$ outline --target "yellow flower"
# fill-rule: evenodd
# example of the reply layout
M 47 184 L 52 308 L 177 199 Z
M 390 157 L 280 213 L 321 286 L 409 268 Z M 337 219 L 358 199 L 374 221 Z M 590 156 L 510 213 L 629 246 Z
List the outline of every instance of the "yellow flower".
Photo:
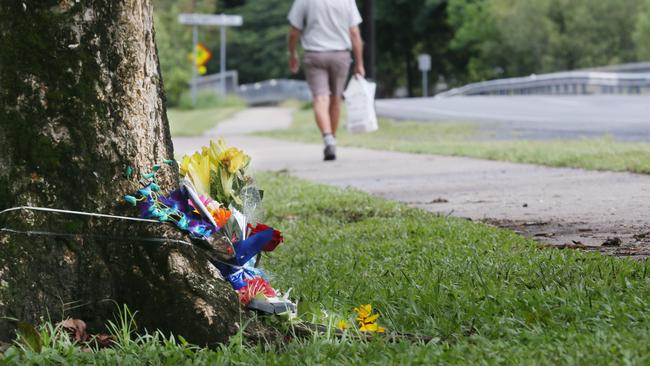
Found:
M 358 314 L 357 320 L 361 320 L 367 318 L 372 312 L 372 305 L 370 304 L 365 304 L 367 305 L 362 305 L 358 308 L 357 308 L 352 309 Z
M 357 320 L 362 322 L 365 323 L 373 323 L 378 319 L 379 315 L 380 314 L 373 314 L 375 315 L 371 315 L 363 319 L 357 318 Z
M 181 176 L 183 176 L 187 175 L 191 161 L 191 156 L 189 155 L 185 155 L 181 160 L 181 162 L 179 166 Z
M 358 314 L 356 319 L 359 323 L 359 331 L 370 332 L 376 332 L 381 333 L 385 332 L 385 328 L 382 327 L 376 324 L 377 319 L 379 318 L 379 314 L 372 314 L 372 305 L 367 303 L 366 305 L 362 305 L 358 308 L 354 308 L 354 311 Z
M 192 181 L 198 193 L 206 197 L 210 197 L 212 192 L 218 196 L 213 199 L 223 200 L 222 204 L 229 204 L 231 201 L 240 205 L 242 204 L 241 198 L 235 195 L 239 193 L 233 190 L 233 185 L 240 188 L 244 185 L 243 181 L 245 178 L 243 174 L 250 162 L 250 157 L 240 150 L 234 147 L 227 147 L 223 139 L 219 139 L 217 142 L 211 141 L 209 145 L 202 148 L 200 152 L 184 156 L 180 164 L 180 173 Z
M 208 150 L 210 155 L 213 160 L 217 163 L 220 162 L 218 158 L 221 153 L 227 149 L 227 147 L 224 140 L 220 138 L 217 142 L 212 141 L 211 139 L 210 144 Z
M 216 165 L 220 165 L 226 168 L 229 173 L 233 174 L 239 170 L 246 167 L 250 161 L 250 157 L 241 150 L 234 147 L 227 147 L 223 139 L 219 139 L 218 142 L 210 141 L 210 147 L 204 147 L 202 153 L 210 156 L 211 161 Z
M 195 152 L 193 155 L 183 157 L 180 168 L 181 170 L 181 174 L 188 177 L 192 182 L 198 193 L 206 197 L 210 197 L 210 179 L 211 163 L 209 157 Z
M 365 332 L 371 332 L 384 333 L 386 329 L 380 326 L 375 323 L 371 323 L 367 324 L 363 324 L 360 328 L 359 330 Z
M 337 328 L 341 330 L 344 330 L 349 328 L 350 326 L 346 320 L 340 320 L 337 324 Z
M 218 160 L 220 164 L 226 168 L 230 174 L 233 174 L 239 170 L 246 167 L 248 165 L 250 158 L 240 150 L 234 147 L 230 147 L 225 150 L 218 156 Z

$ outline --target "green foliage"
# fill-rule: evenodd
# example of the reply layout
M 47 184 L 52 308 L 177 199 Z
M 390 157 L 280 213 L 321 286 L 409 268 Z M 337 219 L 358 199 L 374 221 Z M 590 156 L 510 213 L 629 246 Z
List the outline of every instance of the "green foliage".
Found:
M 232 99 L 219 102 L 211 107 L 196 109 L 183 109 L 173 108 L 168 110 L 168 116 L 171 133 L 173 137 L 182 136 L 201 136 L 208 130 L 215 127 L 218 123 L 228 118 L 245 107 L 239 99 L 233 98 Z
M 635 42 L 632 36 L 636 27 L 634 21 L 639 10 L 649 8 L 646 0 L 631 0 L 622 2 L 617 0 L 540 0 L 528 1 L 506 0 L 449 0 L 449 19 L 456 32 L 450 46 L 455 51 L 468 53 L 466 81 L 471 81 L 590 67 L 634 61 L 638 60 Z M 637 46 L 650 40 L 640 29 L 635 33 Z M 640 15 L 639 22 L 645 19 Z
M 246 1 L 244 5 L 228 9 L 228 13 L 239 14 L 243 16 L 244 22 L 243 26 L 231 29 L 228 33 L 228 69 L 238 69 L 241 83 L 246 83 L 275 78 L 287 78 L 291 77 L 287 64 L 287 51 L 286 40 L 289 27 L 286 17 L 292 1 L 280 0 L 266 0 L 264 1 Z M 217 38 L 208 42 L 216 51 L 218 46 Z
M 451 58 L 447 45 L 452 33 L 446 19 L 446 1 L 436 0 L 400 0 L 396 1 L 378 0 L 376 4 L 377 78 L 379 82 L 379 95 L 390 95 L 397 86 L 407 86 L 410 95 L 416 95 L 415 90 L 419 88 L 420 74 L 418 70 L 416 56 L 421 53 L 429 53 L 432 57 L 432 69 L 430 77 L 434 82 L 441 76 L 445 75 Z M 417 94 L 421 93 L 420 89 Z
M 637 52 L 638 58 L 642 60 L 650 60 L 650 0 L 645 0 L 636 20 L 636 27 L 633 36 Z
M 196 8 L 192 9 L 192 0 L 155 0 L 156 39 L 167 98 L 170 106 L 178 106 L 185 102 L 184 95 L 188 89 L 192 74 L 191 63 L 186 59 L 192 48 L 191 27 L 179 24 L 177 18 L 181 12 L 193 12 L 241 14 L 245 20 L 242 27 L 227 28 L 227 70 L 238 70 L 240 84 L 269 79 L 290 77 L 286 59 L 286 36 L 288 28 L 286 17 L 291 3 L 285 0 L 245 1 L 235 0 L 229 1 L 203 0 L 196 1 Z M 206 66 L 209 75 L 220 70 L 219 58 L 220 40 L 219 29 L 215 27 L 200 27 L 199 40 L 213 53 L 213 57 Z
M 186 56 L 192 52 L 192 31 L 190 26 L 182 25 L 178 22 L 178 14 L 185 12 L 203 12 L 214 13 L 216 0 L 203 0 L 199 1 L 185 0 L 154 0 L 154 12 L 155 34 L 158 53 L 167 100 L 170 106 L 179 105 L 182 94 L 189 89 L 189 85 L 192 75 L 192 66 Z M 196 2 L 196 9 L 192 4 Z
M 23 322 L 18 322 L 17 325 L 16 333 L 18 337 L 18 344 L 22 346 L 24 350 L 34 352 L 41 352 L 43 346 L 43 342 L 41 336 L 35 328 L 30 324 Z
M 232 107 L 242 108 L 246 106 L 246 102 L 238 96 L 234 95 L 221 96 L 216 93 L 207 91 L 197 93 L 195 104 L 192 102 L 191 93 L 186 90 L 181 94 L 178 106 L 178 108 L 182 110 L 196 110 L 201 109 L 223 107 L 223 108 Z

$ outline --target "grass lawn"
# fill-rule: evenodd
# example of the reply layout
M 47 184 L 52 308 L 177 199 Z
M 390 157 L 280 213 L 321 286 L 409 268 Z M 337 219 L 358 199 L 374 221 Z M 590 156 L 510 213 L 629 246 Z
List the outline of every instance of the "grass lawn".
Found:
M 108 364 L 276 364 L 374 364 L 378 365 L 435 364 L 484 365 L 495 364 L 597 365 L 650 364 L 650 263 L 569 250 L 541 249 L 533 242 L 511 232 L 454 218 L 443 217 L 373 197 L 357 191 L 344 190 L 307 183 L 281 174 L 260 174 L 257 179 L 264 190 L 268 223 L 283 231 L 286 242 L 261 262 L 272 274 L 274 286 L 283 289 L 293 287 L 292 297 L 327 311 L 330 322 L 352 317 L 352 307 L 370 303 L 381 315 L 378 322 L 388 330 L 434 336 L 436 340 L 428 344 L 385 342 L 380 335 L 369 341 L 318 336 L 278 346 L 245 347 L 238 338 L 216 350 L 198 349 L 159 335 L 132 340 L 122 338 L 119 347 L 94 353 L 82 352 L 77 348 L 62 341 L 38 354 L 22 354 L 14 348 L 5 355 L 16 365 L 30 361 L 36 364 L 58 362 Z
M 537 164 L 560 167 L 571 167 L 595 170 L 627 171 L 641 173 L 650 173 L 650 144 L 621 142 L 609 137 L 585 139 L 557 140 L 494 140 L 480 134 L 477 124 L 465 123 L 443 123 L 399 122 L 383 119 L 379 121 L 380 131 L 368 134 L 349 135 L 343 125 L 337 137 L 339 145 L 417 153 L 475 157 L 485 159 Z M 296 112 L 292 128 L 288 130 L 266 132 L 261 134 L 268 136 L 296 141 L 321 143 L 320 135 L 314 122 L 311 110 L 304 109 Z
M 171 133 L 172 136 L 197 136 L 201 135 L 208 130 L 212 128 L 219 122 L 231 116 L 244 108 L 236 106 L 228 106 L 226 107 L 216 107 L 197 109 L 170 109 L 167 111 Z

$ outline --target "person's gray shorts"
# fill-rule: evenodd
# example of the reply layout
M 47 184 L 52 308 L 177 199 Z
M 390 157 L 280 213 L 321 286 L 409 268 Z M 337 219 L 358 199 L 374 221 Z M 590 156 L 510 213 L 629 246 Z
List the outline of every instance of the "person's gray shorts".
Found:
M 304 60 L 303 60 L 307 82 L 311 90 L 312 96 L 333 95 L 339 96 L 342 95 L 352 59 L 349 51 L 312 52 L 308 51 L 304 53 Z

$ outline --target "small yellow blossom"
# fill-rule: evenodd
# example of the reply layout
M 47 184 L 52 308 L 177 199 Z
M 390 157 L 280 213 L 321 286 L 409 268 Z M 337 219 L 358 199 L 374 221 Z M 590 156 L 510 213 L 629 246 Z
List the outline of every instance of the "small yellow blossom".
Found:
M 218 156 L 218 160 L 222 166 L 226 168 L 230 174 L 233 174 L 239 170 L 246 167 L 248 165 L 250 158 L 240 150 L 234 147 L 230 147 L 225 150 Z
M 379 315 L 380 314 L 374 314 L 362 319 L 358 318 L 356 319 L 359 321 L 363 321 L 363 323 L 373 323 L 378 319 Z
M 372 305 L 370 304 L 365 304 L 367 305 L 362 305 L 358 308 L 354 308 L 353 310 L 357 313 L 358 317 L 357 318 L 359 321 L 359 318 L 364 319 L 368 317 L 372 312 Z
M 371 332 L 384 333 L 386 329 L 382 327 L 375 323 L 379 317 L 379 314 L 372 314 L 372 305 L 367 303 L 366 305 L 362 305 L 358 308 L 354 308 L 354 311 L 358 314 L 356 319 L 359 323 L 359 330 L 365 332 Z
M 337 324 L 337 328 L 341 330 L 344 330 L 349 328 L 350 326 L 346 320 L 340 320 Z
M 371 332 L 384 333 L 386 329 L 380 326 L 375 323 L 371 323 L 367 324 L 363 324 L 359 329 L 360 331 L 367 332 Z
M 181 165 L 181 174 L 189 177 L 198 193 L 206 197 L 210 197 L 210 177 L 211 165 L 209 157 L 196 153 L 190 156 L 186 155 L 182 160 Z

